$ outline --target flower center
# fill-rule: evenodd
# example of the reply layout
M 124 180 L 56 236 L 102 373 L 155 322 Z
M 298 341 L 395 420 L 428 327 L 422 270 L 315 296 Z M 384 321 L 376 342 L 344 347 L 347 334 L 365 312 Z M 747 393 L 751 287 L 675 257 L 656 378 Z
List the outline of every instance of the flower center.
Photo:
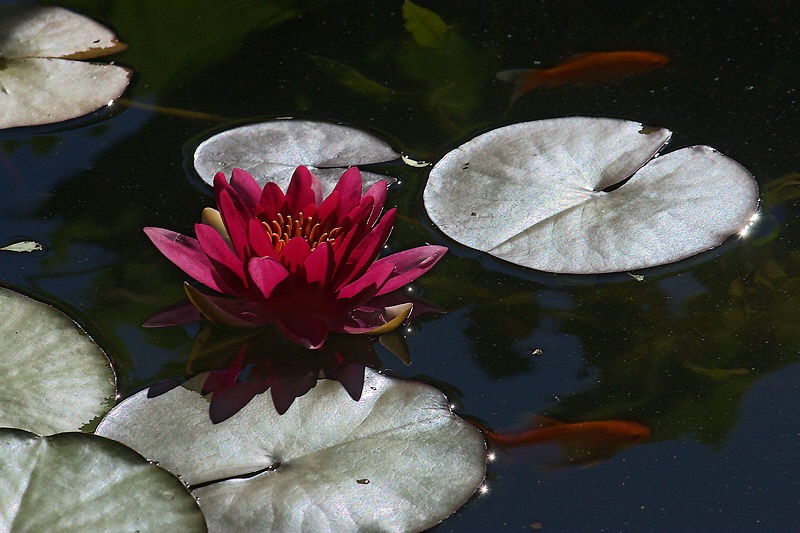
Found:
M 276 219 L 270 222 L 262 222 L 271 241 L 276 254 L 280 253 L 284 246 L 294 237 L 301 237 L 305 239 L 313 251 L 320 243 L 327 242 L 332 245 L 340 235 L 342 231 L 341 227 L 335 227 L 331 229 L 329 224 L 324 228 L 310 216 L 306 218 L 301 211 L 297 216 L 277 214 Z

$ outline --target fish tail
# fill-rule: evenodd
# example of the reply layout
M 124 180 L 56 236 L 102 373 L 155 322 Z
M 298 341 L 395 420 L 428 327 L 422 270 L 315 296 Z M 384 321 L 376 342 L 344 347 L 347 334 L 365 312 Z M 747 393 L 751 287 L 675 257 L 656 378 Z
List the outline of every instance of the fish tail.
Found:
M 499 448 L 505 451 L 506 447 L 502 442 L 502 437 L 490 430 L 485 423 L 475 417 L 467 415 L 462 415 L 462 418 L 477 428 L 482 434 L 488 445 Z
M 513 90 L 509 106 L 513 105 L 514 101 L 534 87 L 545 84 L 546 80 L 546 75 L 543 70 L 537 69 L 515 69 L 498 72 L 495 79 L 513 84 Z
M 515 89 L 512 97 L 512 101 L 528 92 L 532 89 L 546 84 L 547 80 L 546 75 L 546 71 L 538 69 L 531 69 L 527 74 L 519 78 L 515 83 Z

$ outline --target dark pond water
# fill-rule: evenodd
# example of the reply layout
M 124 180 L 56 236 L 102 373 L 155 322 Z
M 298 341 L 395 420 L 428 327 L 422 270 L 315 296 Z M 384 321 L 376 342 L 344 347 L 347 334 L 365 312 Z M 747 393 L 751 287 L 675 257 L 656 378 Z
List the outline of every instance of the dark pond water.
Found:
M 400 2 L 141 0 L 59 2 L 110 25 L 131 48 L 114 59 L 137 72 L 126 97 L 136 102 L 248 120 L 286 115 L 343 121 L 372 130 L 414 156 L 433 161 L 481 131 L 519 121 L 574 115 L 624 118 L 674 130 L 669 149 L 704 143 L 739 161 L 754 174 L 762 190 L 767 223 L 758 236 L 695 262 L 646 273 L 642 282 L 628 276 L 572 277 L 531 273 L 456 246 L 430 225 L 421 207 L 426 170 L 395 166 L 386 171 L 402 180 L 389 199 L 403 215 L 389 242 L 395 250 L 434 241 L 451 246 L 451 253 L 413 288 L 448 312 L 412 323 L 407 340 L 414 362 L 407 368 L 382 351 L 385 366 L 404 376 L 427 376 L 453 395 L 461 411 L 499 429 L 511 427 L 535 413 L 570 422 L 611 419 L 633 420 L 651 428 L 651 439 L 590 467 L 543 468 L 535 457 L 489 465 L 488 490 L 435 529 L 439 531 L 744 531 L 787 531 L 800 529 L 800 243 L 799 190 L 789 176 L 800 170 L 800 16 L 793 2 L 596 2 L 576 0 L 513 2 L 419 2 L 449 23 L 459 45 L 439 54 L 415 46 L 404 26 Z M 22 236 L 45 243 L 46 253 L 2 255 L 0 280 L 56 302 L 85 325 L 108 351 L 119 369 L 121 393 L 126 396 L 164 377 L 180 373 L 194 333 L 191 329 L 146 330 L 139 326 L 150 314 L 181 298 L 184 275 L 157 253 L 140 229 L 155 225 L 188 233 L 211 198 L 184 161 L 184 147 L 220 122 L 118 105 L 109 117 L 0 133 L 0 245 Z M 493 79 L 498 70 L 538 66 L 549 67 L 581 51 L 653 50 L 670 56 L 666 69 L 598 85 L 563 86 L 532 90 L 508 109 L 509 86 Z M 327 59 L 338 62 L 397 92 L 387 99 L 348 88 L 321 67 Z

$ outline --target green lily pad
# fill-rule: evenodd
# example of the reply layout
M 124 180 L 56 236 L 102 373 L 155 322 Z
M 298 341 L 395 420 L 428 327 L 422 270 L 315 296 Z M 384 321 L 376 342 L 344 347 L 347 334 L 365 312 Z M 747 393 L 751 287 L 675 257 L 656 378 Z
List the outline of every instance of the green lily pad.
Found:
M 206 531 L 205 522 L 196 502 L 183 484 L 175 476 L 151 463 L 129 448 L 117 442 L 90 434 L 66 433 L 43 437 L 21 430 L 0 427 L 0 531 L 12 531 L 16 533 L 53 531 L 66 532 L 145 531 Z
M 424 193 L 424 205 L 432 221 L 447 235 L 460 243 L 518 265 L 548 272 L 584 274 L 618 272 L 672 263 L 718 246 L 729 237 L 743 231 L 754 218 L 758 204 L 758 186 L 750 173 L 735 161 L 706 146 L 692 146 L 655 157 L 672 133 L 665 129 L 644 127 L 639 123 L 607 118 L 569 117 L 514 124 L 484 133 L 445 155 L 431 171 Z
M 96 110 L 119 97 L 129 84 L 130 71 L 120 66 L 76 61 L 114 53 L 124 49 L 125 45 L 119 42 L 111 31 L 98 23 L 81 15 L 59 7 L 19 5 L 0 5 L 0 129 L 21 126 L 54 123 L 81 116 Z
M 0 249 L 0 251 L 21 252 L 28 252 L 39 251 L 43 250 L 43 245 L 35 241 L 18 241 L 5 246 Z
M 209 421 L 208 402 L 196 392 L 180 387 L 150 400 L 144 391 L 128 399 L 111 411 L 98 426 L 96 433 L 125 443 L 191 484 L 212 531 L 415 531 L 432 527 L 463 505 L 483 481 L 486 463 L 485 441 L 477 429 L 452 413 L 442 392 L 428 385 L 387 377 L 367 368 L 361 401 L 354 402 L 338 382 L 323 379 L 309 393 L 299 398 L 285 415 L 278 415 L 269 395 L 258 395 L 238 413 L 217 426 Z
M 310 120 L 279 119 L 235 128 L 214 135 L 200 144 L 194 153 L 194 167 L 203 181 L 212 186 L 216 172 L 223 172 L 229 177 L 234 167 L 242 168 L 251 174 L 262 187 L 269 181 L 276 182 L 283 190 L 287 188 L 293 172 L 297 166 L 304 165 L 320 178 L 325 196 L 330 193 L 344 170 L 351 166 L 388 162 L 400 158 L 399 154 L 385 141 L 363 130 L 334 123 Z M 392 178 L 368 172 L 361 172 L 365 188 L 379 180 L 394 182 Z
M 52 307 L 7 289 L 0 288 L 0 307 L 3 311 L 0 321 L 0 426 L 20 428 L 44 435 L 66 431 L 76 431 L 94 419 L 106 413 L 115 400 L 116 392 L 115 375 L 104 352 L 83 330 L 64 314 Z

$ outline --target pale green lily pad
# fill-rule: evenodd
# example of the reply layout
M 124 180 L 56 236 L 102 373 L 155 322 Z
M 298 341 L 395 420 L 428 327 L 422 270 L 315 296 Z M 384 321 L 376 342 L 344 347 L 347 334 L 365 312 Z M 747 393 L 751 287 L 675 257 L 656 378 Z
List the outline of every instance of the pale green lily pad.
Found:
M 0 428 L 0 531 L 29 532 L 186 531 L 205 531 L 205 522 L 196 502 L 183 484 L 175 476 L 151 463 L 129 448 L 117 442 L 90 434 L 66 433 L 43 437 L 17 429 Z
M 397 159 L 401 156 L 385 141 L 363 130 L 329 122 L 295 119 L 279 119 L 242 126 L 218 133 L 200 144 L 194 154 L 194 165 L 198 174 L 205 183 L 213 186 L 213 179 L 218 171 L 230 177 L 233 168 L 242 168 L 251 174 L 262 187 L 269 181 L 276 182 L 284 191 L 288 187 L 293 171 L 297 166 L 304 165 L 320 178 L 325 196 L 330 193 L 345 169 L 352 166 L 389 162 Z M 379 180 L 393 183 L 396 179 L 376 174 L 361 171 L 365 188 Z
M 0 251 L 19 252 L 28 252 L 39 251 L 43 250 L 43 245 L 37 242 L 33 241 L 18 241 L 5 246 L 0 249 Z
M 446 235 L 467 246 L 521 266 L 549 272 L 583 274 L 627 271 L 671 263 L 716 247 L 731 236 L 743 231 L 754 218 L 758 204 L 758 187 L 751 174 L 738 163 L 707 146 L 691 146 L 654 158 L 672 134 L 665 129 L 643 127 L 640 123 L 606 118 L 570 117 L 515 124 L 487 132 L 448 153 L 432 168 L 424 193 L 424 203 L 430 218 Z
M 211 531 L 418 531 L 435 525 L 463 505 L 483 481 L 486 463 L 486 443 L 478 430 L 452 413 L 444 394 L 429 385 L 386 377 L 367 368 L 362 399 L 354 402 L 337 381 L 322 380 L 309 393 L 297 399 L 286 415 L 278 415 L 268 394 L 258 395 L 231 419 L 214 426 L 209 419 L 208 402 L 196 392 L 180 387 L 150 400 L 143 391 L 114 408 L 99 425 L 96 433 L 123 442 L 193 485 Z
M 70 59 L 86 59 L 117 52 L 125 48 L 108 29 L 88 18 L 59 7 L 19 5 L 0 5 L 0 129 L 14 127 L 59 122 L 90 113 L 118 98 L 129 84 L 130 71 L 120 66 L 74 61 Z
M 54 6 L 16 5 L 0 5 L 0 58 L 20 58 L 43 57 L 55 58 L 72 57 L 88 58 L 111 54 L 125 48 L 108 28 L 91 19 L 63 8 Z
M 20 428 L 45 435 L 65 431 L 77 431 L 94 419 L 106 413 L 115 400 L 116 393 L 115 376 L 108 359 L 100 347 L 74 322 L 55 308 L 7 289 L 0 288 L 0 308 L 3 312 L 0 318 L 0 426 Z

